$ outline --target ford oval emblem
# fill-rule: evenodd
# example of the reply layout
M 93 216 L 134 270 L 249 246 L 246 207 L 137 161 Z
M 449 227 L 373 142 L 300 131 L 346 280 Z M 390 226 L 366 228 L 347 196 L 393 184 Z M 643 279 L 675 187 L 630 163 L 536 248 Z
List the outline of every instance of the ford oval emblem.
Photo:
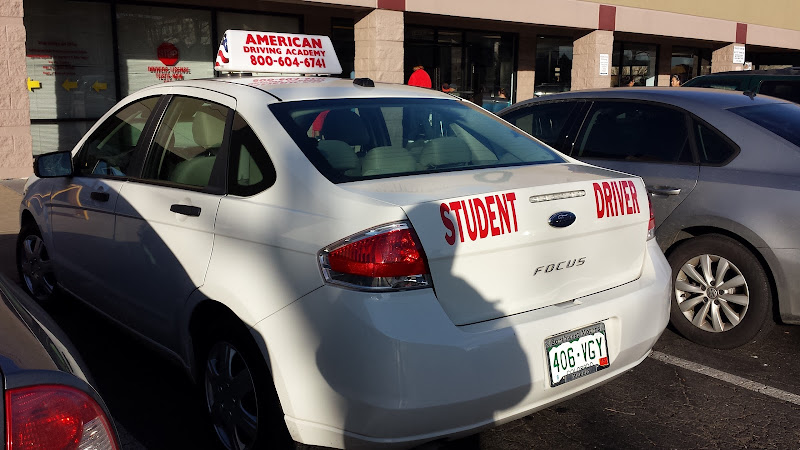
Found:
M 549 225 L 553 227 L 559 228 L 563 228 L 569 226 L 574 223 L 576 219 L 576 215 L 572 212 L 562 211 L 563 212 L 558 212 L 550 216 L 548 220 Z

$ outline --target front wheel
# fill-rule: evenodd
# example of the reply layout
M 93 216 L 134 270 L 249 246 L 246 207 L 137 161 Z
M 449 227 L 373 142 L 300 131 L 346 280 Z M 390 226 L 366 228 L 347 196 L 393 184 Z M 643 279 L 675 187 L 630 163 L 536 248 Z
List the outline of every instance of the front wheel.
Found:
M 684 241 L 669 254 L 668 260 L 672 268 L 674 292 L 671 304 L 671 323 L 681 335 L 696 343 L 713 348 L 728 349 L 740 346 L 752 340 L 771 323 L 772 297 L 768 278 L 759 260 L 745 247 L 733 239 L 720 235 L 706 235 Z
M 28 224 L 22 227 L 17 240 L 17 267 L 19 276 L 27 292 L 41 303 L 51 302 L 56 294 L 56 280 L 52 260 L 38 227 L 34 224 Z

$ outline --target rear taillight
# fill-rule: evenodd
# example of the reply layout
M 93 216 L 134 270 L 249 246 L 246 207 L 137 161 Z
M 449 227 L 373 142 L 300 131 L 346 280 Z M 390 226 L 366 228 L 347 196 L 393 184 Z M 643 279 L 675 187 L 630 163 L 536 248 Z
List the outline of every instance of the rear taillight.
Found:
M 101 408 L 89 395 L 75 388 L 59 385 L 41 385 L 9 390 L 6 394 L 6 441 L 8 450 L 33 449 L 106 450 L 117 450 L 118 448 L 110 422 Z
M 329 246 L 320 252 L 320 263 L 326 282 L 359 289 L 374 290 L 390 290 L 424 288 L 431 286 L 425 254 L 413 229 L 408 223 L 402 222 L 381 226 L 352 236 Z
M 649 212 L 649 220 L 648 224 L 647 241 L 655 237 L 655 217 L 651 199 L 649 193 L 647 196 L 648 200 Z

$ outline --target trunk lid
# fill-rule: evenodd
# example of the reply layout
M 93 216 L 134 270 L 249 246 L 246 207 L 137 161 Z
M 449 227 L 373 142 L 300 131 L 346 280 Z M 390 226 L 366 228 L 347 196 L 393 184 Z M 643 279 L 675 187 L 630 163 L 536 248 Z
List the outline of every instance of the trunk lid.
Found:
M 419 237 L 427 257 L 436 295 L 443 308 L 457 326 L 520 313 L 575 299 L 618 286 L 639 278 L 644 260 L 649 213 L 646 189 L 641 178 L 587 165 L 568 163 L 444 173 L 417 177 L 401 177 L 352 183 L 340 187 L 402 206 Z

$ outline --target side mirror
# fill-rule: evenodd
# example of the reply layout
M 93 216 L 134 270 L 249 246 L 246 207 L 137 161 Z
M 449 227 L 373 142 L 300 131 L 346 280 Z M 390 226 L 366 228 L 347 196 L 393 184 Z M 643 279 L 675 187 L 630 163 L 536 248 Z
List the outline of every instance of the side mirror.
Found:
M 74 171 L 72 161 L 71 152 L 65 151 L 45 154 L 37 156 L 34 161 L 34 174 L 40 178 L 49 178 L 71 176 Z

